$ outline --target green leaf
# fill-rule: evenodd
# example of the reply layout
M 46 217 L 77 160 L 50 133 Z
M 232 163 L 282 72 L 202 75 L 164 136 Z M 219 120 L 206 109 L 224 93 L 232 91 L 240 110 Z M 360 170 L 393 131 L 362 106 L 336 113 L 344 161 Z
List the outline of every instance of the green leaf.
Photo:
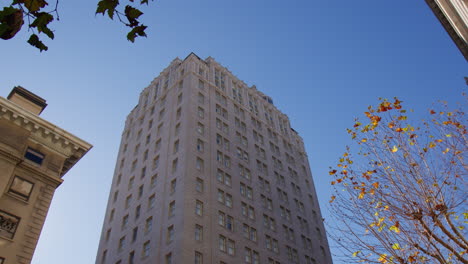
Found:
M 115 8 L 119 5 L 119 1 L 117 0 L 102 0 L 98 2 L 98 6 L 96 12 L 96 14 L 102 13 L 104 15 L 107 10 L 107 12 L 109 17 L 112 19 L 115 12 Z
M 6 40 L 13 38 L 16 34 L 21 28 L 24 23 L 23 18 L 23 12 L 19 9 L 11 7 L 4 7 L 0 12 L 0 38 Z
M 144 32 L 147 27 L 148 26 L 140 25 L 142 26 L 137 26 L 132 29 L 127 35 L 127 39 L 133 43 L 134 42 L 136 37 L 139 36 L 146 37 L 146 33 Z
M 4 7 L 3 10 L 0 11 L 0 21 L 2 21 L 3 22 L 7 17 L 8 16 L 13 14 L 18 11 L 20 11 L 19 9 L 15 8 L 14 8 L 10 6 L 11 7 Z
M 53 33 L 47 26 L 50 22 L 52 22 L 54 18 L 53 17 L 51 14 L 43 12 L 39 12 L 41 13 L 38 13 L 36 19 L 31 23 L 31 27 L 36 27 L 40 33 L 41 32 L 42 32 L 52 39 L 54 38 L 54 34 Z
M 31 45 L 37 48 L 42 52 L 43 51 L 47 51 L 48 49 L 48 48 L 43 42 L 39 40 L 38 36 L 36 34 L 32 34 L 27 42 Z
M 11 28 L 7 25 L 3 23 L 1 23 L 0 26 L 0 36 L 2 36 L 7 33 L 10 29 Z
M 137 19 L 143 14 L 141 11 L 129 5 L 128 4 L 125 8 L 125 15 L 127 18 L 130 24 L 130 27 L 134 27 L 138 26 L 139 23 Z
M 36 12 L 45 7 L 45 6 L 49 4 L 44 0 L 20 0 L 17 2 L 22 3 L 23 3 L 27 9 L 31 12 Z

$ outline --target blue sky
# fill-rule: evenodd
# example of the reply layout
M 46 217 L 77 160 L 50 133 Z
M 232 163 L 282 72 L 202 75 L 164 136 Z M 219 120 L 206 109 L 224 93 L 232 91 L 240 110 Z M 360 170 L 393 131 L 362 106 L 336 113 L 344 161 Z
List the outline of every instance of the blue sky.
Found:
M 328 167 L 335 163 L 349 141 L 345 128 L 371 104 L 375 104 L 378 97 L 398 97 L 411 108 L 424 113 L 438 98 L 452 102 L 460 100 L 467 68 L 465 60 L 424 1 L 378 1 L 372 0 L 350 1 L 314 1 L 240 0 L 234 1 L 202 0 L 198 1 L 158 0 L 144 8 L 143 22 L 149 26 L 148 37 L 139 39 L 133 44 L 126 40 L 126 29 L 118 23 L 94 15 L 97 0 L 60 1 L 60 21 L 52 24 L 57 39 L 47 42 L 50 51 L 41 53 L 27 44 L 28 32 L 24 29 L 15 39 L 1 42 L 2 47 L 0 73 L 1 96 L 6 96 L 14 85 L 21 85 L 46 99 L 49 105 L 41 116 L 93 144 L 94 148 L 65 176 L 65 182 L 57 189 L 32 264 L 81 264 L 94 262 L 121 134 L 126 116 L 135 105 L 140 91 L 176 57 L 183 58 L 193 51 L 202 58 L 212 56 L 241 79 L 272 97 L 277 107 L 290 117 L 292 125 L 304 138 L 323 214 L 327 218 L 327 206 L 330 194 Z

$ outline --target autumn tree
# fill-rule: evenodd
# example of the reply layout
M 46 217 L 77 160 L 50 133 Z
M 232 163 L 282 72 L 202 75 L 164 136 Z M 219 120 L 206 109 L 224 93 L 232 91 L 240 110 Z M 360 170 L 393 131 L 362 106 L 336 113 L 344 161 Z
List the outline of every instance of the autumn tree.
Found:
M 21 29 L 26 21 L 28 29 L 32 32 L 27 42 L 41 51 L 49 49 L 39 37 L 40 34 L 47 36 L 50 39 L 54 39 L 54 32 L 49 26 L 55 20 L 59 21 L 59 0 L 55 0 L 50 8 L 48 0 L 7 0 L 10 5 L 4 6 L 0 13 L 0 38 L 7 40 L 13 38 Z M 146 36 L 145 31 L 147 27 L 138 20 L 143 13 L 137 7 L 143 5 L 148 5 L 149 0 L 131 0 L 122 9 L 118 0 L 100 0 L 97 4 L 96 14 L 106 15 L 111 19 L 117 18 L 123 24 L 131 30 L 126 34 L 129 41 L 134 42 L 136 37 L 141 36 Z
M 407 112 L 398 99 L 390 100 L 382 99 L 377 107 L 369 107 L 362 119 L 356 119 L 353 128 L 347 130 L 354 144 L 347 148 L 336 167 L 330 169 L 334 191 L 330 201 L 330 206 L 332 213 L 330 235 L 341 250 L 341 257 L 345 263 L 438 263 L 442 264 L 455 263 L 468 263 L 468 246 L 466 226 L 468 222 L 467 153 L 468 146 L 467 121 L 464 109 L 467 100 L 466 95 L 458 109 L 449 111 L 449 105 L 442 103 L 427 111 L 427 120 L 411 121 L 415 113 L 411 111 Z

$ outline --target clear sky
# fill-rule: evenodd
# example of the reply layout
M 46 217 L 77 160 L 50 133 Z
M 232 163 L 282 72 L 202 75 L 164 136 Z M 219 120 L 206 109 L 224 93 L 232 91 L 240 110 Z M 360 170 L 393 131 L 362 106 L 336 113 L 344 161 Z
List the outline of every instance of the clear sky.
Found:
M 354 117 L 360 116 L 369 104 L 375 104 L 378 97 L 398 97 L 411 108 L 425 112 L 438 98 L 452 102 L 461 99 L 461 92 L 465 86 L 463 78 L 467 73 L 466 61 L 424 1 L 386 1 L 364 0 L 357 1 L 263 0 L 241 0 L 231 1 L 209 0 L 157 0 L 144 9 L 143 22 L 149 26 L 147 38 L 138 39 L 134 45 L 126 40 L 126 29 L 118 23 L 94 15 L 97 0 L 78 1 L 60 1 L 60 21 L 52 24 L 57 39 L 47 42 L 50 51 L 41 53 L 27 44 L 28 32 L 24 29 L 14 40 L 1 41 L 0 95 L 5 97 L 15 85 L 21 85 L 46 99 L 49 105 L 41 116 L 91 143 L 94 147 L 64 178 L 65 182 L 56 191 L 32 264 L 83 264 L 94 263 L 116 158 L 125 117 L 136 104 L 139 94 L 175 57 L 184 58 L 192 51 L 202 58 L 211 56 L 248 84 L 253 85 L 273 98 L 276 106 L 289 116 L 293 127 L 304 138 L 323 214 L 326 219 L 330 191 L 328 167 L 334 164 L 350 140 L 344 128 L 352 126 Z

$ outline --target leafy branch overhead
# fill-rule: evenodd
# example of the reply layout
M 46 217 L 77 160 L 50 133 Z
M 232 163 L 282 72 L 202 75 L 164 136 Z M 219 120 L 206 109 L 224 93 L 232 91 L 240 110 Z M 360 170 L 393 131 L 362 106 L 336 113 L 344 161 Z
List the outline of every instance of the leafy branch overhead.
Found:
M 449 110 L 445 103 L 434 109 L 427 111 L 427 120 L 411 121 L 413 113 L 406 110 L 399 99 L 389 100 L 382 99 L 378 107 L 369 107 L 365 114 L 364 120 L 356 119 L 352 128 L 347 130 L 354 143 L 353 147 L 348 147 L 335 168 L 330 168 L 331 184 L 335 189 L 330 201 L 332 215 L 338 224 L 330 229 L 332 237 L 342 250 L 347 263 L 399 263 L 403 264 L 420 263 L 468 263 L 468 246 L 467 231 L 468 217 L 467 158 L 468 144 L 467 119 L 463 108 L 468 100 L 464 97 L 465 102 L 456 110 Z
M 40 38 L 43 34 L 53 40 L 55 36 L 53 31 L 49 26 L 55 20 L 59 21 L 58 5 L 60 1 L 56 0 L 55 5 L 49 8 L 49 3 L 45 0 L 11 0 L 11 4 L 0 10 L 0 38 L 6 40 L 13 38 L 21 29 L 23 24 L 27 23 L 28 30 L 32 31 L 31 35 L 27 42 L 31 45 L 37 48 L 42 52 L 49 49 Z M 123 12 L 118 10 L 119 4 L 119 0 L 100 0 L 97 4 L 96 14 L 100 14 L 107 15 L 110 19 L 114 19 L 114 16 L 127 27 L 131 28 L 126 37 L 129 41 L 134 42 L 136 37 L 146 37 L 146 31 L 147 26 L 143 25 L 139 20 L 143 14 L 139 9 L 134 6 L 135 0 L 129 0 L 131 4 L 125 6 Z M 149 0 L 140 0 L 138 5 L 148 5 Z
M 114 14 L 123 24 L 131 29 L 127 35 L 127 39 L 132 42 L 134 42 L 136 37 L 141 36 L 146 37 L 145 31 L 147 27 L 138 20 L 143 13 L 138 9 L 130 5 L 126 5 L 123 13 L 117 9 L 119 2 L 118 0 L 100 0 L 97 7 L 96 14 L 107 14 L 110 19 L 114 19 Z M 140 5 L 144 4 L 148 5 L 148 0 L 141 0 Z M 134 0 L 130 0 L 130 2 L 134 3 Z M 126 22 L 122 17 L 126 17 Z

